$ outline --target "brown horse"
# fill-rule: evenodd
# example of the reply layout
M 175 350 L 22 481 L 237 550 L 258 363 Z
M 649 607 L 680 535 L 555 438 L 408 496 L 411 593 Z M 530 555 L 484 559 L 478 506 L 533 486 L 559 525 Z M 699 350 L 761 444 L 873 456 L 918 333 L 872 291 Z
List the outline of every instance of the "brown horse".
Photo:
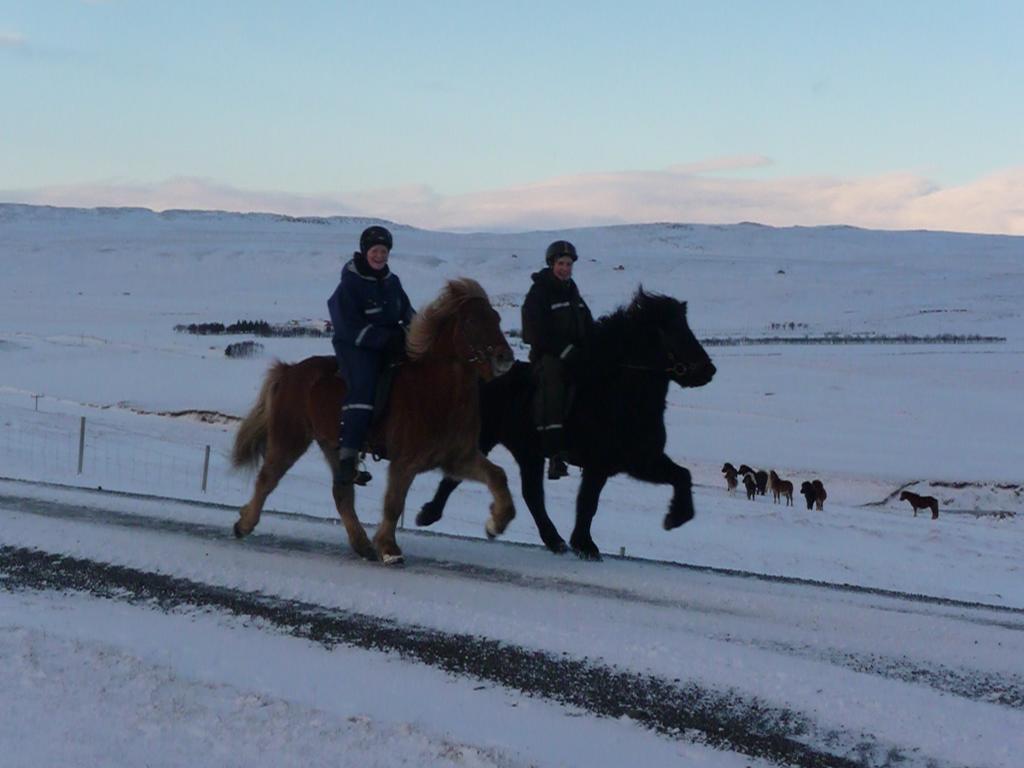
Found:
M 769 479 L 768 486 L 772 493 L 774 503 L 779 503 L 781 497 L 785 497 L 787 502 L 787 506 L 793 506 L 793 482 L 781 479 L 775 471 L 771 470 L 769 474 Z
M 731 494 L 735 492 L 738 484 L 738 471 L 731 463 L 726 462 L 721 470 L 725 478 L 727 485 L 727 491 Z
M 904 500 L 909 501 L 913 509 L 913 513 L 916 518 L 919 509 L 929 509 L 933 520 L 938 518 L 938 500 L 932 496 L 922 496 L 909 491 L 903 491 L 900 495 L 900 500 Z
M 492 537 L 502 533 L 515 514 L 504 470 L 487 460 L 480 450 L 479 378 L 488 380 L 509 370 L 515 358 L 500 328 L 500 319 L 481 286 L 471 279 L 450 280 L 438 298 L 414 317 L 407 339 L 408 360 L 397 368 L 385 414 L 372 426 L 367 447 L 375 454 L 390 459 L 382 520 L 371 544 L 354 510 L 354 486 L 333 486 L 334 500 L 354 552 L 367 559 L 379 558 L 386 564 L 401 562 L 402 553 L 395 540 L 395 529 L 414 475 L 439 467 L 446 475 L 485 482 L 494 498 L 485 530 Z M 234 467 L 254 467 L 263 459 L 251 500 L 242 508 L 233 532 L 241 539 L 257 526 L 265 500 L 295 461 L 316 441 L 333 473 L 337 473 L 339 417 L 346 384 L 338 375 L 334 356 L 308 358 L 296 364 L 276 363 L 266 376 L 255 406 L 243 421 L 236 436 L 232 457 Z

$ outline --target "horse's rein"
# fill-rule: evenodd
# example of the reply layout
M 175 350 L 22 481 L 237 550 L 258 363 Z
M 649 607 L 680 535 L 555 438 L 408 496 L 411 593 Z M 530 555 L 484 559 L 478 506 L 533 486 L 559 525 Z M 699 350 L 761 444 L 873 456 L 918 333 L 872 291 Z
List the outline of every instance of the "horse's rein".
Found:
M 489 362 L 495 350 L 494 345 L 489 345 L 484 348 L 470 347 L 471 356 L 463 361 L 460 357 L 455 359 L 457 360 L 471 364 L 475 364 L 479 362 Z
M 627 369 L 643 371 L 655 373 L 663 373 L 669 376 L 676 376 L 681 377 L 685 375 L 689 372 L 691 365 L 683 362 L 676 362 L 673 355 L 669 352 L 668 357 L 668 365 L 663 368 L 652 366 L 646 366 L 628 363 L 621 363 L 620 366 Z

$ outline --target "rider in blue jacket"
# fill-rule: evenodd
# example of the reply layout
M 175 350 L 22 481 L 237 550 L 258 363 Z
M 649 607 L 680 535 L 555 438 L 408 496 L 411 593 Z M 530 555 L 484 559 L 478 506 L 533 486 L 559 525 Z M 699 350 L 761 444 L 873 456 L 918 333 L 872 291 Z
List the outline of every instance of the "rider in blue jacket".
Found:
M 349 486 L 357 479 L 356 459 L 365 442 L 372 420 L 377 379 L 382 366 L 386 363 L 386 350 L 404 347 L 404 339 L 414 312 L 397 276 L 389 270 L 388 261 L 393 242 L 391 233 L 383 226 L 370 226 L 360 236 L 360 249 L 342 269 L 340 283 L 327 302 L 333 327 L 333 344 L 340 372 L 347 385 L 341 416 L 339 455 L 340 467 L 334 483 Z

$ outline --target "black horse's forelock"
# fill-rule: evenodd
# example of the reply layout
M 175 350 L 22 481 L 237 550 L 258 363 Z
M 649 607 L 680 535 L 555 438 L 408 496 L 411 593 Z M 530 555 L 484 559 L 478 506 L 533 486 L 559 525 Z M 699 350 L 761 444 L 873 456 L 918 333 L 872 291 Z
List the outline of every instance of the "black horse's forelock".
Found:
M 667 321 L 681 316 L 685 317 L 686 309 L 686 303 L 668 295 L 646 291 L 640 286 L 627 306 L 619 308 L 637 322 L 642 323 L 663 324 Z

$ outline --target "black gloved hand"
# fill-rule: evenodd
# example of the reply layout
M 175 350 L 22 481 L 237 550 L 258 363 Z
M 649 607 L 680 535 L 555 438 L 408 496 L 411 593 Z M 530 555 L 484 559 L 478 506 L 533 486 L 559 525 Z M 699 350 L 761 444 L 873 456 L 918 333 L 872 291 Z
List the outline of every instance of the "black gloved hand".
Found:
M 392 331 L 384 350 L 386 359 L 390 362 L 400 362 L 407 359 L 406 346 L 406 340 L 407 334 L 404 326 L 399 326 Z
M 568 351 L 563 353 L 562 364 L 567 372 L 573 375 L 581 368 L 585 358 L 584 351 L 581 344 L 572 344 Z

